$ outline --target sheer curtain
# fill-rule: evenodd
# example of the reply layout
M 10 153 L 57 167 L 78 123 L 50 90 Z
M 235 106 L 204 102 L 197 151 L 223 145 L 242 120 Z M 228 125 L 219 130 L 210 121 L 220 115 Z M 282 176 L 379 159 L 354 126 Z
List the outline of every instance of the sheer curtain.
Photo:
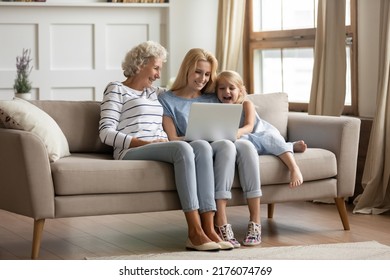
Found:
M 219 65 L 219 70 L 233 70 L 237 71 L 242 40 L 244 24 L 245 4 L 246 1 L 242 0 L 219 0 L 218 13 L 217 35 L 216 50 L 216 55 Z
M 345 0 L 318 0 L 318 15 L 315 46 L 315 52 L 313 74 L 310 100 L 308 108 L 309 114 L 321 115 L 340 116 L 343 110 L 345 98 L 346 82 L 346 57 L 345 40 L 346 36 L 345 21 Z
M 390 175 L 390 90 L 390 19 L 390 1 L 386 0 L 381 0 L 380 33 L 379 66 L 378 88 L 377 99 L 377 108 L 373 123 L 363 176 L 362 183 L 364 190 L 362 194 L 355 199 L 355 205 L 354 213 L 377 214 L 390 210 L 390 187 L 389 183 Z

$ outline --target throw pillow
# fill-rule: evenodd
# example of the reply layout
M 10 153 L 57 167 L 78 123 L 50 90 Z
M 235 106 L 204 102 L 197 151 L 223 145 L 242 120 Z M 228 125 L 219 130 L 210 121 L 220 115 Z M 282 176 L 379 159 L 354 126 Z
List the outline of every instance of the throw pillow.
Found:
M 13 100 L 0 100 L 0 120 L 6 128 L 23 130 L 31 132 L 38 136 L 44 143 L 48 153 L 50 162 L 53 162 L 62 157 L 69 156 L 70 154 L 67 140 L 61 129 L 52 117 L 51 117 L 45 112 L 29 102 L 15 97 Z
M 254 104 L 257 112 L 262 119 L 270 123 L 277 128 L 283 137 L 287 140 L 287 132 L 288 114 L 289 110 L 288 106 L 288 95 L 285 93 L 270 93 L 266 94 L 252 94 L 248 95 L 248 99 L 251 100 Z

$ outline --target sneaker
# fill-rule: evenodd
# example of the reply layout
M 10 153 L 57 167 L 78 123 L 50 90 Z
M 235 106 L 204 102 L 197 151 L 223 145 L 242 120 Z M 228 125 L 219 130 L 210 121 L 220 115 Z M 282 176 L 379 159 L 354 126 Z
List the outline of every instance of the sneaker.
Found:
M 222 240 L 229 242 L 235 247 L 233 248 L 238 248 L 240 247 L 240 243 L 234 238 L 234 234 L 232 230 L 232 228 L 230 224 L 226 224 L 222 226 L 215 226 L 215 230 Z
M 253 222 L 249 222 L 248 227 L 247 235 L 243 242 L 244 245 L 248 246 L 252 246 L 259 245 L 261 242 L 261 225 Z

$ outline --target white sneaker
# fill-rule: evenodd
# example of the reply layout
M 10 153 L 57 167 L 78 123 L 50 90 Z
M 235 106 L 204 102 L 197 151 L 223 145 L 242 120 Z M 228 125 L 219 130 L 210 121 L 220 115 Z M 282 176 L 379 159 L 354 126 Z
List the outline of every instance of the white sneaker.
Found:
M 239 242 L 234 238 L 234 234 L 232 230 L 232 228 L 230 224 L 226 224 L 222 226 L 215 226 L 215 230 L 222 240 L 229 242 L 233 245 L 234 248 L 238 248 L 241 246 Z
M 248 225 L 248 229 L 246 237 L 243 242 L 244 245 L 247 246 L 252 246 L 259 245 L 261 242 L 261 225 L 250 221 Z

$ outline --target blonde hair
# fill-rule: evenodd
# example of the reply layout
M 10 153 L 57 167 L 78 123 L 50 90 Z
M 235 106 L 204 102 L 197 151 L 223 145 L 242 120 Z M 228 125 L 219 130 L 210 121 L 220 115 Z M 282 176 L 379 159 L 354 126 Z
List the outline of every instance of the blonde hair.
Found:
M 205 85 L 201 91 L 203 93 L 213 93 L 215 88 L 214 85 L 216 78 L 216 72 L 218 67 L 218 63 L 216 58 L 209 52 L 203 49 L 198 48 L 194 48 L 189 50 L 185 56 L 180 67 L 178 74 L 175 80 L 172 85 L 171 90 L 174 91 L 182 89 L 186 87 L 188 83 L 188 74 L 195 71 L 198 61 L 208 61 L 211 65 L 211 72 L 210 78 L 206 85 Z
M 167 51 L 163 46 L 156 42 L 150 41 L 146 41 L 134 47 L 127 53 L 123 62 L 122 63 L 122 67 L 123 73 L 125 77 L 132 77 L 138 74 L 143 67 L 148 64 L 151 58 L 156 59 L 160 59 L 165 63 L 167 56 Z
M 236 102 L 237 103 L 241 104 L 246 99 L 247 95 L 246 87 L 245 86 L 242 77 L 237 72 L 229 70 L 227 70 L 219 73 L 216 79 L 216 83 L 215 92 L 217 92 L 219 82 L 223 79 L 227 80 L 230 83 L 234 85 L 238 88 L 239 88 L 240 92 L 239 96 Z

